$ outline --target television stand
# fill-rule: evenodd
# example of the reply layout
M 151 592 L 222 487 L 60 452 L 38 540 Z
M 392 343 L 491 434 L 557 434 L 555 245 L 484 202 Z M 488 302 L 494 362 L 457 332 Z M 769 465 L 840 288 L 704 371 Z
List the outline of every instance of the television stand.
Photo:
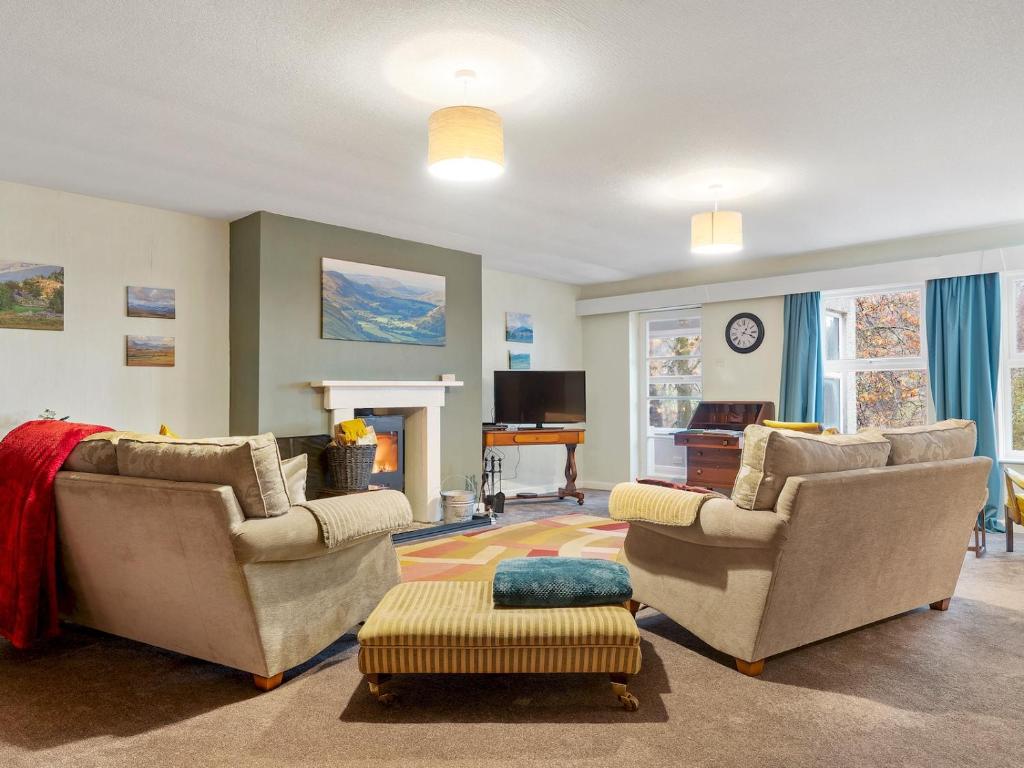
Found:
M 567 454 L 564 474 L 567 483 L 555 493 L 538 495 L 520 498 L 512 497 L 506 498 L 505 504 L 517 501 L 533 501 L 541 499 L 556 499 L 575 498 L 579 506 L 584 503 L 584 493 L 576 488 L 575 482 L 578 476 L 575 455 L 576 447 L 585 442 L 585 430 L 561 427 L 520 429 L 515 431 L 491 429 L 484 427 L 482 434 L 483 455 L 488 448 L 501 447 L 516 447 L 532 445 L 565 445 Z M 491 497 L 487 496 L 485 500 L 485 508 L 491 510 Z

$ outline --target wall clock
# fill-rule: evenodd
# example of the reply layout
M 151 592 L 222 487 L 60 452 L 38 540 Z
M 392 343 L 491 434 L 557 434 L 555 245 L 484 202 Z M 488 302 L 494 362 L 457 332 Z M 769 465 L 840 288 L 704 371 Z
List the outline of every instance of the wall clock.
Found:
M 725 336 L 730 349 L 738 353 L 744 354 L 754 352 L 761 344 L 764 338 L 764 326 L 760 318 L 751 313 L 739 313 L 728 321 Z

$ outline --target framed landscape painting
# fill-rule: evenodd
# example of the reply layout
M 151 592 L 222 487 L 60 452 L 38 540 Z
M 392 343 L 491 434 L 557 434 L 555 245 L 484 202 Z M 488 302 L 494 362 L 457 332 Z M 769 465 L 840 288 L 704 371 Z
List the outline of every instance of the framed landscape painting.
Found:
M 175 338 L 166 336 L 136 336 L 128 335 L 126 339 L 126 365 L 133 367 L 173 367 L 175 363 Z
M 531 370 L 531 355 L 528 353 L 517 353 L 509 351 L 509 370 Z
M 128 286 L 127 291 L 127 313 L 129 317 L 175 319 L 175 289 L 170 289 Z
M 64 270 L 62 266 L 49 265 L 19 261 L 0 261 L 0 328 L 62 331 L 64 327 Z
M 533 323 L 531 315 L 526 313 L 506 312 L 505 316 L 506 320 L 506 341 L 526 343 L 533 343 L 534 339 Z
M 327 258 L 322 258 L 322 337 L 326 339 L 442 346 L 446 343 L 445 293 L 446 279 L 442 276 Z

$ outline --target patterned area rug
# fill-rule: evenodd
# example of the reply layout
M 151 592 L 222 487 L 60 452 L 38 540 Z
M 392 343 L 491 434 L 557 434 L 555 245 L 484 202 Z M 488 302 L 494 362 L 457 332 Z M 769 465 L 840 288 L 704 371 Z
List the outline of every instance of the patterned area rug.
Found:
M 607 518 L 583 514 L 570 514 L 562 516 L 492 528 L 404 546 L 398 548 L 403 581 L 446 580 L 481 581 L 491 580 L 497 563 L 504 559 L 522 557 L 555 556 L 619 559 L 628 524 L 611 521 Z

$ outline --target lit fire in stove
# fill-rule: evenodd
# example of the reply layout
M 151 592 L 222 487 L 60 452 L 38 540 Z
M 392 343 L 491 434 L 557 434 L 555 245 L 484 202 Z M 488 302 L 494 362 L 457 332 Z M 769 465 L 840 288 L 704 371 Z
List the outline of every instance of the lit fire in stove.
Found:
M 398 432 L 393 432 L 377 433 L 377 448 L 373 468 L 373 473 L 390 472 L 397 472 L 399 465 L 399 458 L 398 453 L 399 447 Z

